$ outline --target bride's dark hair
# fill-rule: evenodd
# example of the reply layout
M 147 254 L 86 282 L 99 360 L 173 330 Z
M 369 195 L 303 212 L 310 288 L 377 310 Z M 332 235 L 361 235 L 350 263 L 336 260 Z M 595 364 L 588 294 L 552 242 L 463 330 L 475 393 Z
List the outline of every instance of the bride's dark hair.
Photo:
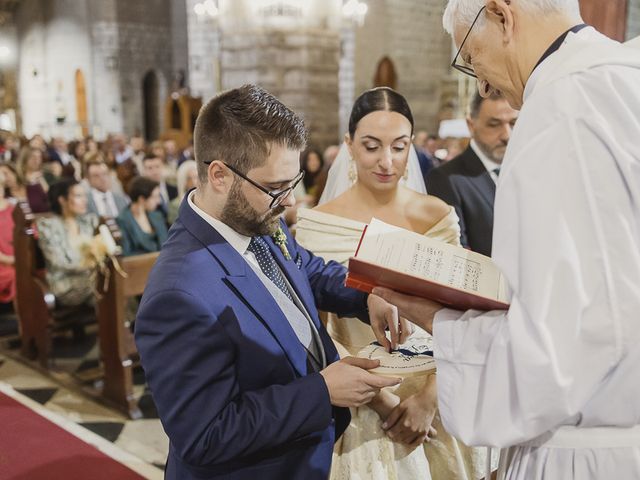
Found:
M 378 87 L 366 91 L 357 98 L 352 109 L 349 121 L 349 134 L 352 140 L 358 124 L 361 119 L 368 114 L 377 111 L 390 111 L 399 113 L 409 120 L 411 127 L 411 132 L 413 135 L 414 124 L 414 120 L 409 106 L 405 98 L 399 93 L 388 87 Z

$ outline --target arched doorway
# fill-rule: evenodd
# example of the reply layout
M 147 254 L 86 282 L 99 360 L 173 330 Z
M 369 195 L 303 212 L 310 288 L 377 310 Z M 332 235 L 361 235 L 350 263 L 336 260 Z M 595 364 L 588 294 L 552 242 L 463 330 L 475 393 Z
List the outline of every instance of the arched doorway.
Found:
M 145 74 L 142 84 L 143 94 L 144 128 L 144 134 L 146 141 L 150 142 L 158 139 L 160 131 L 159 130 L 159 84 L 157 74 L 152 70 Z
M 397 78 L 396 71 L 393 62 L 387 55 L 380 60 L 376 69 L 376 73 L 374 79 L 374 87 L 383 87 L 381 86 L 389 87 L 396 90 Z
M 86 137 L 88 134 L 88 125 L 87 102 L 85 80 L 83 72 L 78 68 L 75 73 L 75 83 L 76 103 L 77 123 L 81 126 L 82 135 Z

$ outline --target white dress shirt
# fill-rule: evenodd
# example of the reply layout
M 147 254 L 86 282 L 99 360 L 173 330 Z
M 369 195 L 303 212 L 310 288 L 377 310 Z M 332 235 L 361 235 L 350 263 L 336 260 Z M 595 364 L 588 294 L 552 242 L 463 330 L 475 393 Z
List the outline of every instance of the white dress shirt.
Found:
M 472 139 L 469 145 L 479 158 L 490 175 L 493 181 L 497 184 L 498 178 L 498 174 L 496 173 L 496 169 L 500 169 L 501 165 L 490 159 L 481 149 L 476 142 Z
M 166 182 L 163 179 L 159 184 L 160 194 L 162 198 L 163 202 L 166 206 L 168 209 L 171 200 L 168 193 Z
M 237 232 L 221 221 L 211 216 L 198 207 L 193 200 L 195 193 L 194 189 L 187 198 L 189 206 L 202 218 L 209 224 L 245 259 L 261 281 L 267 290 L 274 298 L 300 340 L 307 349 L 313 351 L 316 355 L 315 357 L 322 369 L 326 364 L 326 357 L 319 334 L 313 323 L 309 314 L 304 305 L 293 288 L 284 272 L 280 271 L 290 294 L 293 299 L 293 304 L 263 272 L 254 253 L 248 250 L 252 238 Z M 313 347 L 309 344 L 313 342 Z
M 94 188 L 91 188 L 91 194 L 93 199 L 96 206 L 97 212 L 100 216 L 109 217 L 117 217 L 119 213 L 112 191 L 102 192 Z

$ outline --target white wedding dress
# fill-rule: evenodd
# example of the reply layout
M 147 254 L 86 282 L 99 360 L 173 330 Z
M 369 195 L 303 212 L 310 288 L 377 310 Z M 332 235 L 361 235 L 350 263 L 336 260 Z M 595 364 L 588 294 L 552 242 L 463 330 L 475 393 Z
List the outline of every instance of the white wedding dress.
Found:
M 352 418 L 350 425 L 335 446 L 331 474 L 331 480 L 393 480 L 397 479 L 472 480 L 482 478 L 486 455 L 483 449 L 469 448 L 446 433 L 437 413 L 433 425 L 439 433 L 432 441 L 412 450 L 403 445 L 392 442 L 381 428 L 381 420 L 375 411 L 368 407 L 351 408 Z M 313 210 L 301 209 L 298 213 L 298 220 L 296 238 L 299 244 L 328 261 L 334 260 L 344 264 L 355 253 L 364 225 L 360 222 Z M 356 355 L 361 349 L 375 340 L 371 328 L 356 318 L 338 318 L 329 313 L 327 320 L 327 329 L 336 344 L 341 356 Z M 452 207 L 449 213 L 423 234 L 448 243 L 459 245 L 460 233 L 456 211 Z M 403 399 L 417 392 L 426 382 L 426 375 L 407 379 L 393 392 Z M 419 329 L 413 336 L 430 336 L 427 332 Z

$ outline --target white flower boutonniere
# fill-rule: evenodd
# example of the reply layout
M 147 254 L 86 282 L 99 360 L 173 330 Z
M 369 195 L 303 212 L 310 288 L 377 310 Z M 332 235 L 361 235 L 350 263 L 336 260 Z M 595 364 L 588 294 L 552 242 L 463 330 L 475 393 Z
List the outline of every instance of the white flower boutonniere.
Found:
M 272 236 L 273 240 L 280 249 L 284 256 L 286 260 L 291 260 L 291 256 L 287 248 L 287 238 L 281 226 L 279 226 L 276 232 Z

